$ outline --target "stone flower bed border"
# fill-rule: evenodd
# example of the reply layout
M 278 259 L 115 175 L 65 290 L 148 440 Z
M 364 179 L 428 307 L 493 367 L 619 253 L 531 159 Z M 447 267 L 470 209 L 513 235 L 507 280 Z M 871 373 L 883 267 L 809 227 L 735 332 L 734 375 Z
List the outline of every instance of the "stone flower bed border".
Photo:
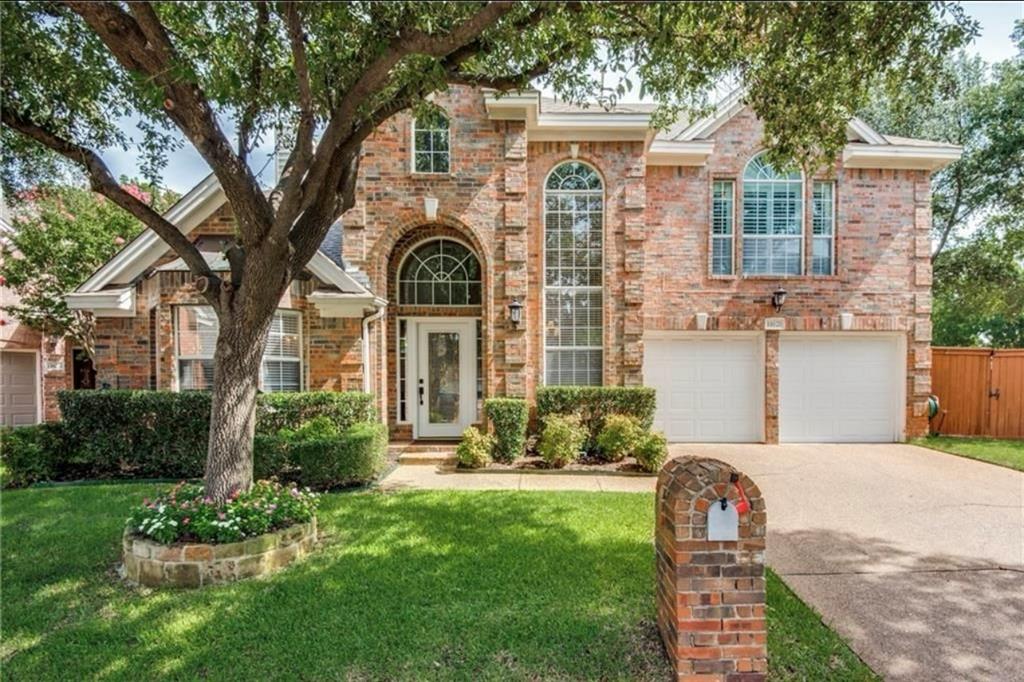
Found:
M 310 553 L 317 541 L 317 526 L 315 516 L 311 521 L 233 543 L 219 544 L 178 543 L 171 545 L 163 545 L 126 531 L 123 537 L 123 559 L 124 577 L 131 582 L 150 587 L 196 587 L 233 582 L 239 580 L 273 573 Z

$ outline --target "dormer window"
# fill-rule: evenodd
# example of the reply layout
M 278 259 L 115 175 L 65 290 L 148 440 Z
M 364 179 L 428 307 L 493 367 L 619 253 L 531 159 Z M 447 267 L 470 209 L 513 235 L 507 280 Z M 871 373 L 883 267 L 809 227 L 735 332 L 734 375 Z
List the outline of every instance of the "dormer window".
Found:
M 450 123 L 448 118 L 440 112 L 431 113 L 413 120 L 412 128 L 413 138 L 413 172 L 418 173 L 430 173 L 445 174 L 450 172 Z

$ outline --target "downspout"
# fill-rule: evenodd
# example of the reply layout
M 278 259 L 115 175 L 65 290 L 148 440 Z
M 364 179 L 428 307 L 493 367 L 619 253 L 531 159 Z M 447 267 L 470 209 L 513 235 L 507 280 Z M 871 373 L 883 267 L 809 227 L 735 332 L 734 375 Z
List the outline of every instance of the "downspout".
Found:
M 371 368 L 369 327 L 371 323 L 381 319 L 386 313 L 386 303 L 377 304 L 376 312 L 364 317 L 362 321 L 362 357 L 363 379 L 363 391 L 367 393 L 371 392 L 371 385 L 370 374 Z

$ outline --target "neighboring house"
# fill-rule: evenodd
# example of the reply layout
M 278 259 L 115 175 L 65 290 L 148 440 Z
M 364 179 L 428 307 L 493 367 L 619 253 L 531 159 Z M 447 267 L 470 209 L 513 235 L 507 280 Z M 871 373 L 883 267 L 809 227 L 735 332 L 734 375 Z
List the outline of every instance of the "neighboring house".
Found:
M 9 312 L 9 306 L 15 305 L 19 299 L 15 292 L 0 279 L 0 426 L 19 426 L 35 424 L 40 421 L 58 419 L 59 413 L 56 398 L 57 391 L 70 387 L 65 369 L 68 351 L 62 339 L 45 336 L 23 324 Z M 4 217 L 0 217 L 0 240 L 5 240 L 13 228 Z
M 292 284 L 271 329 L 263 375 L 263 390 L 370 390 L 397 438 L 457 437 L 466 426 L 479 421 L 484 396 L 532 396 L 542 384 L 650 385 L 658 389 L 657 425 L 674 441 L 894 441 L 925 432 L 930 360 L 930 173 L 959 157 L 958 147 L 884 136 L 857 120 L 849 122 L 849 142 L 832 176 L 777 172 L 763 160 L 762 125 L 734 94 L 711 117 L 656 132 L 649 127 L 649 106 L 585 109 L 545 100 L 534 92 L 502 98 L 460 86 L 436 99 L 448 116 L 416 121 L 404 113 L 384 123 L 365 144 L 355 207 L 339 220 L 308 267 L 308 277 Z M 216 320 L 197 296 L 184 266 L 152 232 L 135 239 L 68 298 L 72 306 L 97 311 L 98 383 L 115 387 L 189 389 L 209 386 Z M 216 263 L 234 224 L 223 194 L 211 176 L 184 197 L 166 215 Z M 771 298 L 781 288 L 788 294 L 777 312 Z

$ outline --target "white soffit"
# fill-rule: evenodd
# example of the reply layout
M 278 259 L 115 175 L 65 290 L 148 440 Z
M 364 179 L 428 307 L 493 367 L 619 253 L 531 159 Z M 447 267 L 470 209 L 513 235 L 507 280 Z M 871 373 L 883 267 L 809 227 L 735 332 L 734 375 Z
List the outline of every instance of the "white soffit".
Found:
M 96 292 L 73 292 L 65 295 L 65 300 L 69 308 L 77 310 L 88 310 L 101 317 L 133 317 L 135 313 L 136 296 L 134 285 L 120 288 L 108 289 Z
M 540 93 L 535 91 L 499 96 L 492 91 L 484 94 L 485 107 L 491 120 L 508 120 L 525 121 L 529 141 L 645 141 L 650 133 L 650 114 L 641 112 L 613 112 L 545 113 L 540 110 Z
M 330 318 L 362 318 L 367 311 L 382 308 L 387 302 L 367 292 L 361 293 L 351 293 L 319 290 L 312 292 L 307 299 L 316 306 L 321 317 Z
M 962 154 L 962 148 L 953 146 L 939 146 L 929 147 L 913 145 L 871 144 L 852 143 L 845 146 L 843 153 L 843 167 L 852 169 L 863 168 L 879 168 L 936 171 L 959 159 Z

